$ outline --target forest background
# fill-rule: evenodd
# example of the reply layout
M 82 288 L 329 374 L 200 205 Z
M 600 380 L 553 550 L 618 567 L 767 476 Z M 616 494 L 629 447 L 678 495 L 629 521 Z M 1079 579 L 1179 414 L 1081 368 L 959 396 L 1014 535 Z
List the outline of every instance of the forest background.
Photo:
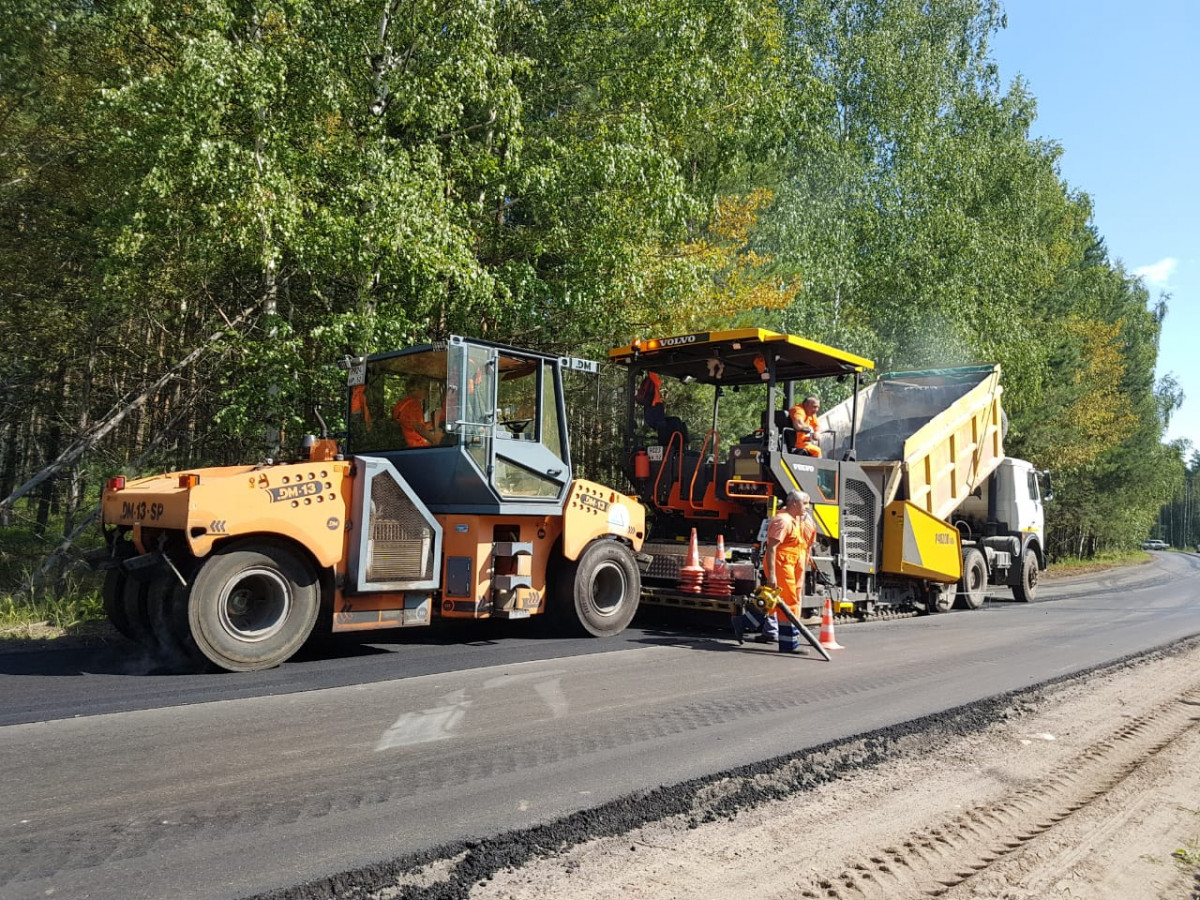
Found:
M 99 539 L 94 512 L 104 477 L 293 455 L 319 409 L 335 432 L 344 422 L 342 358 L 460 334 L 599 359 L 633 338 L 750 325 L 794 333 L 876 360 L 877 371 L 996 362 L 1003 366 L 1009 450 L 1054 474 L 1047 549 L 1057 559 L 1131 548 L 1177 514 L 1179 545 L 1196 543 L 1190 489 L 1200 458 L 1186 442 L 1162 443 L 1179 386 L 1153 377 L 1166 304 L 1109 257 L 1086 194 L 1067 188 L 1056 165 L 1062 148 L 1030 135 L 1037 102 L 1021 80 L 1001 86 L 988 41 L 1005 24 L 1001 3 L 985 0 L 0 0 L 0 596 L 83 589 L 79 552 Z M 612 372 L 572 396 L 576 451 L 585 475 L 617 485 L 621 380 Z

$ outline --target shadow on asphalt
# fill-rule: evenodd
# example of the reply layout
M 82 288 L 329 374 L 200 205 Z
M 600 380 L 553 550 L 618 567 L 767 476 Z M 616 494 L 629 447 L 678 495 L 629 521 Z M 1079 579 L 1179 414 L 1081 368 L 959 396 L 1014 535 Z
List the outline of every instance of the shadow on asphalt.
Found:
M 185 669 L 156 658 L 140 646 L 128 641 L 115 641 L 100 647 L 90 647 L 63 649 L 27 650 L 0 654 L 0 675 L 48 676 L 64 677 L 88 675 L 142 676 L 189 675 L 207 674 L 193 669 Z M 350 641 L 327 638 L 307 645 L 290 660 L 288 664 L 372 656 L 387 654 L 389 650 L 365 644 L 361 639 Z
M 623 638 L 608 640 L 564 635 L 552 622 L 540 620 L 492 620 L 436 622 L 428 626 L 316 636 L 286 663 L 274 669 L 248 674 L 252 677 L 273 681 L 319 666 L 335 669 L 373 658 L 388 659 L 418 654 L 426 657 L 447 650 L 470 651 L 488 649 L 521 653 L 520 647 L 530 650 L 525 655 L 535 659 L 561 648 L 571 652 L 593 652 L 640 644 L 636 631 L 645 626 L 653 629 L 653 640 L 660 643 L 685 643 L 715 632 L 711 629 L 697 631 L 686 623 L 675 629 L 653 618 L 642 627 L 637 618 Z M 0 675 L 53 677 L 114 676 L 240 677 L 224 673 L 183 667 L 155 657 L 139 645 L 118 637 L 103 645 L 25 649 L 0 654 Z
M 414 653 L 424 655 L 450 649 L 466 652 L 484 648 L 517 651 L 524 646 L 532 659 L 549 652 L 596 652 L 634 646 L 675 646 L 722 652 L 737 649 L 728 614 L 652 606 L 641 609 L 622 637 L 599 640 L 567 634 L 550 619 L 437 621 L 428 626 L 317 636 L 281 667 L 253 674 L 260 679 L 281 680 L 317 664 L 337 668 L 373 658 L 393 658 Z M 170 676 L 200 678 L 226 677 L 224 673 L 200 671 L 173 665 L 148 653 L 143 647 L 117 636 L 101 645 L 28 649 L 0 653 L 0 675 L 53 677 L 104 676 Z

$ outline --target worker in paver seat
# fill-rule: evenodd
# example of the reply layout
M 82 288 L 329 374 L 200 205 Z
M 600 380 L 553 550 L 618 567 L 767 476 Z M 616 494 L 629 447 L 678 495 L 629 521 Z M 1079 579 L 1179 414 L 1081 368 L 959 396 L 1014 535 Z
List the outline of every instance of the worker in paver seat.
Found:
M 796 433 L 794 448 L 796 452 L 805 453 L 814 457 L 820 457 L 822 453 L 817 441 L 819 427 L 818 414 L 820 410 L 820 399 L 811 394 L 800 404 L 793 407 L 790 411 L 791 424 Z
M 408 382 L 405 396 L 393 406 L 392 417 L 400 424 L 407 447 L 427 447 L 441 443 L 443 435 L 441 428 L 432 426 L 425 420 L 424 403 L 428 393 L 426 386 L 419 380 L 413 379 Z
M 798 619 L 801 614 L 801 601 L 804 585 L 804 576 L 812 546 L 815 541 L 816 527 L 808 515 L 809 496 L 803 491 L 791 491 L 786 496 L 784 508 L 769 520 L 764 555 L 764 584 L 778 588 L 781 595 L 780 602 L 787 604 Z M 779 641 L 780 650 L 786 652 L 799 652 L 799 632 L 783 613 L 776 611 L 766 617 L 759 640 L 763 642 Z
M 635 394 L 635 399 L 643 408 L 643 420 L 645 425 L 655 430 L 661 444 L 669 443 L 672 433 L 679 431 L 684 449 L 688 443 L 688 432 L 686 424 L 680 418 L 666 416 L 661 376 L 654 372 L 647 372 L 646 376 Z

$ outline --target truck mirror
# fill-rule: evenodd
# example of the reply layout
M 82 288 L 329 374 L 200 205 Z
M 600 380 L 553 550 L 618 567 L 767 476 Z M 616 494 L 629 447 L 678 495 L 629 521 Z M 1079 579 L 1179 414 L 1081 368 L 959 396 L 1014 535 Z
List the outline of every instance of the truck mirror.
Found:
M 1047 503 L 1053 500 L 1054 495 L 1050 472 L 1043 469 L 1037 473 L 1042 483 L 1042 500 Z

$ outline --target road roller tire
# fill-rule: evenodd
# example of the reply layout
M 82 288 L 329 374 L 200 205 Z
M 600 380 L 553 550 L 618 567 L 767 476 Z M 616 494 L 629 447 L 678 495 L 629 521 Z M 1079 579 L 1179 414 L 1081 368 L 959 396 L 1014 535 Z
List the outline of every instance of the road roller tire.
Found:
M 231 671 L 251 671 L 278 666 L 296 653 L 312 633 L 320 608 L 320 587 L 313 566 L 298 552 L 275 544 L 253 545 L 243 544 L 205 559 L 193 582 L 187 604 L 189 632 L 202 656 L 219 668 Z
M 636 614 L 641 592 L 640 573 L 632 550 L 624 544 L 609 540 L 598 540 L 586 547 L 577 560 L 564 562 L 557 571 L 556 600 L 561 617 L 573 632 L 599 637 L 617 635 L 625 629 Z

